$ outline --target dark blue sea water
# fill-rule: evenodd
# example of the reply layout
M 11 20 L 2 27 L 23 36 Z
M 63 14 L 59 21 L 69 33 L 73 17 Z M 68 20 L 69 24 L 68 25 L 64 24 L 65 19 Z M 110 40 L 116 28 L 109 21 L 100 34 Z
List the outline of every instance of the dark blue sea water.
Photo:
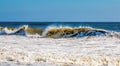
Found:
M 44 29 L 49 26 L 66 26 L 75 27 L 84 26 L 96 28 L 108 30 L 120 32 L 120 22 L 0 22 L 0 26 L 4 27 L 17 28 L 24 25 L 29 25 L 31 27 L 36 28 L 40 28 Z

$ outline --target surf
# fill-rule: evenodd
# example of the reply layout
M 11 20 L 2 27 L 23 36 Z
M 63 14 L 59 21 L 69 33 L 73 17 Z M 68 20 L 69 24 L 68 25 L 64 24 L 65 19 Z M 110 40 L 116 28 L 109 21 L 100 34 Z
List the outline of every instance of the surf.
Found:
M 73 27 L 63 26 L 65 27 L 61 26 L 60 27 L 56 26 L 48 26 L 48 27 L 44 29 L 38 28 L 34 28 L 28 26 L 28 25 L 24 25 L 18 28 L 14 28 L 0 27 L 0 35 L 22 35 L 27 36 L 28 34 L 31 35 L 37 35 L 35 34 L 42 36 L 40 37 L 49 38 L 71 38 L 76 37 L 77 38 L 84 37 L 89 36 L 87 37 L 94 36 L 109 36 L 114 37 L 112 36 L 119 37 L 120 37 L 120 36 L 119 32 L 112 31 L 101 29 L 89 27 L 83 27 L 85 26 L 81 27 Z

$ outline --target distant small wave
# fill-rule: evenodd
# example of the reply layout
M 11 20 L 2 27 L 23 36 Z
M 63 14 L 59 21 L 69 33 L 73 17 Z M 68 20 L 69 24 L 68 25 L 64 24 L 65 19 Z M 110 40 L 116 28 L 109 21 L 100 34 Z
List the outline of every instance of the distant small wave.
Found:
M 23 25 L 22 27 L 18 28 L 11 28 L 3 27 L 5 28 L 1 27 L 0 28 L 0 35 L 26 35 L 30 34 L 31 35 L 35 35 L 36 34 L 42 36 L 40 37 L 49 38 L 70 38 L 74 37 L 78 38 L 88 36 L 105 36 L 116 37 L 120 38 L 120 36 L 119 32 L 115 32 L 102 29 L 98 29 L 90 27 L 78 27 L 74 28 L 66 26 L 64 27 L 55 27 L 51 26 L 45 29 L 32 28 L 27 25 Z

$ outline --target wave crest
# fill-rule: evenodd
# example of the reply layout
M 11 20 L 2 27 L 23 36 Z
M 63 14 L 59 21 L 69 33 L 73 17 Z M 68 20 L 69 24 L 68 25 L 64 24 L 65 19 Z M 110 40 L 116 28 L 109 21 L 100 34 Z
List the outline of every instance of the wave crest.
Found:
M 99 29 L 88 27 L 80 27 L 76 28 L 68 27 L 51 27 L 44 29 L 40 29 L 28 27 L 28 25 L 25 25 L 19 28 L 4 28 L 2 27 L 0 28 L 1 32 L 0 30 L 0 35 L 26 35 L 30 34 L 34 35 L 37 34 L 43 37 L 49 38 L 47 37 L 52 38 L 70 38 L 75 37 L 80 38 L 78 37 L 93 36 L 110 36 L 114 37 L 112 36 L 119 37 L 120 37 L 120 34 L 118 32 L 114 32 L 101 29 Z

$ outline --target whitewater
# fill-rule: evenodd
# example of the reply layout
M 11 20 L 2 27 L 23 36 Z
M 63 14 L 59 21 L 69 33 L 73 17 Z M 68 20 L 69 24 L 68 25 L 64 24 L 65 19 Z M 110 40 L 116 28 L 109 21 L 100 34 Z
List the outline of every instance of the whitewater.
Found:
M 44 30 L 31 28 L 29 26 L 25 25 L 21 27 L 16 29 L 15 27 L 14 29 L 8 28 L 2 28 L 1 26 L 0 37 L 0 66 L 120 66 L 120 52 L 119 48 L 120 48 L 119 32 L 110 31 L 106 30 L 93 28 L 89 27 L 79 27 L 75 28 L 69 27 L 50 27 Z
M 87 38 L 87 37 L 75 39 L 71 38 L 63 38 L 59 39 L 47 38 L 34 38 L 19 36 L 11 35 L 7 36 L 5 35 L 1 35 L 0 38 L 0 65 L 8 65 L 12 66 L 17 65 L 15 66 L 20 65 L 27 66 L 25 65 L 42 66 L 78 66 L 119 66 L 120 64 L 120 49 L 119 51 L 120 45 L 120 41 L 118 38 L 110 37 L 97 37 Z

